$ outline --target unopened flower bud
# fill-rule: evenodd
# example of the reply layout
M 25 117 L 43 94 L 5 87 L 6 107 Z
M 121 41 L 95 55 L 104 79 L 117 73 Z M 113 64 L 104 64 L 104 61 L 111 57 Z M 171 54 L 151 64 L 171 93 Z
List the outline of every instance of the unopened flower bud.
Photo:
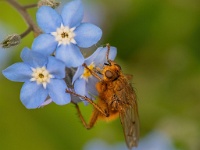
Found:
M 3 48 L 9 48 L 13 46 L 15 46 L 19 44 L 21 40 L 21 36 L 17 34 L 11 34 L 13 35 L 8 35 L 0 44 Z
M 49 6 L 53 8 L 55 8 L 59 6 L 60 4 L 60 2 L 56 2 L 55 0 L 40 0 L 38 3 L 38 7 L 45 6 Z

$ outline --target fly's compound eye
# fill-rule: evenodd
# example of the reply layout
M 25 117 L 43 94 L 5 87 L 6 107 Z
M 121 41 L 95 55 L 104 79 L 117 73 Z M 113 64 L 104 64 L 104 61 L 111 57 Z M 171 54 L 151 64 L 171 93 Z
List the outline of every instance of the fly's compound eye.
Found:
M 113 77 L 113 73 L 111 71 L 107 70 L 105 73 L 105 76 L 110 79 L 111 78 Z

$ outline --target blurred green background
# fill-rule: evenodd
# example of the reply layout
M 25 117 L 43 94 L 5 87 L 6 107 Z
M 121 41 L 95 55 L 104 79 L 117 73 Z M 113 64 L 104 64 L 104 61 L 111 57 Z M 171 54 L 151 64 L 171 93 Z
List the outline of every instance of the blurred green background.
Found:
M 122 67 L 125 73 L 133 75 L 133 84 L 138 97 L 139 112 L 141 129 L 141 139 L 154 130 L 158 130 L 170 138 L 177 149 L 186 150 L 200 150 L 200 6 L 200 0 L 115 0 L 82 0 L 85 6 L 86 20 L 98 25 L 103 29 L 103 36 L 98 45 L 109 43 L 118 48 L 118 54 L 116 60 Z M 0 73 L 0 150 L 13 150 L 17 149 L 26 150 L 58 150 L 71 149 L 76 150 L 83 149 L 84 145 L 93 139 L 101 139 L 112 145 L 113 144 L 124 141 L 124 137 L 119 119 L 109 123 L 99 121 L 94 128 L 88 131 L 82 125 L 72 104 L 64 106 L 59 106 L 51 104 L 43 108 L 32 110 L 26 109 L 19 100 L 19 95 L 22 83 L 15 83 L 5 79 Z M 7 34 L 16 33 L 22 33 L 27 27 L 23 20 L 15 9 L 9 6 L 4 0 L 0 0 L 0 39 L 2 40 Z M 19 46 L 8 49 L 0 49 L 1 59 L 5 58 L 9 61 L 1 61 L 0 68 L 3 69 L 12 64 L 21 60 L 19 56 L 23 47 L 30 47 L 33 40 L 33 33 L 24 38 Z M 89 119 L 92 110 L 91 106 L 82 106 L 85 117 Z M 38 2 L 35 0 L 18 0 L 22 4 L 28 4 Z M 36 8 L 28 11 L 35 20 Z

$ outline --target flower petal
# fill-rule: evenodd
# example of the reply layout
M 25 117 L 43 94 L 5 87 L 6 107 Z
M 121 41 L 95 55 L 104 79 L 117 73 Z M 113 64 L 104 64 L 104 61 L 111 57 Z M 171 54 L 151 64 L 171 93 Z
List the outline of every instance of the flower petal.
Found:
M 98 27 L 92 24 L 88 23 L 83 23 L 75 29 L 75 41 L 76 41 L 78 46 L 85 48 L 92 46 L 92 45 L 97 43 L 101 38 L 102 34 L 102 30 Z
M 36 14 L 36 18 L 38 25 L 42 30 L 43 31 L 46 33 L 55 32 L 57 28 L 61 26 L 62 22 L 62 18 L 61 17 L 55 10 L 48 6 L 43 6 L 39 8 Z
M 72 1 L 66 4 L 63 8 L 61 14 L 63 20 L 64 26 L 69 26 L 70 28 L 78 26 L 81 22 L 83 18 L 83 7 L 81 1 L 82 0 L 75 0 L 73 1 Z
M 81 96 L 86 96 L 87 95 L 86 92 L 86 82 L 83 78 L 79 78 L 79 79 L 75 81 L 74 86 L 74 91 L 78 94 L 83 95 Z
M 64 78 L 65 76 L 65 64 L 61 61 L 52 56 L 49 56 L 48 59 L 47 69 L 51 75 L 52 74 L 55 78 Z
M 49 34 L 40 34 L 39 36 L 34 39 L 32 46 L 32 50 L 35 51 L 36 51 L 45 55 L 50 55 L 54 52 L 56 48 L 58 43 L 57 42 L 55 39 L 55 37 Z
M 109 55 L 108 59 L 109 58 L 110 60 L 114 60 L 117 54 L 117 48 L 116 47 L 112 47 L 111 45 Z M 106 50 L 107 50 L 107 49 L 106 48 Z M 106 51 L 106 53 L 107 53 L 107 52 Z
M 90 96 L 90 98 L 94 100 L 96 96 L 97 98 L 98 94 L 98 93 L 96 89 L 96 84 L 99 80 L 96 78 L 94 77 L 90 77 L 92 78 L 89 78 L 87 83 L 86 86 L 87 92 Z
M 2 72 L 4 76 L 8 79 L 12 81 L 23 82 L 24 82 L 30 79 L 31 77 L 32 71 L 30 67 L 30 66 L 27 65 L 27 64 L 20 62 L 22 63 L 16 63 L 10 66 L 4 70 Z
M 65 63 L 66 67 L 77 67 L 83 64 L 84 60 L 84 58 L 78 47 L 72 44 L 68 44 L 70 45 L 61 45 L 61 46 L 57 48 L 56 54 L 56 58 L 60 59 L 61 60 Z
M 85 80 L 83 78 L 79 78 L 79 79 L 75 81 L 74 86 L 74 90 L 77 94 L 88 97 L 89 98 L 91 98 L 91 95 L 89 95 L 87 90 L 86 85 L 87 84 Z M 85 105 L 89 104 L 87 103 L 89 102 L 84 99 L 80 98 L 84 103 Z M 78 100 L 77 102 L 79 102 Z
M 77 81 L 77 77 L 78 78 L 82 75 L 84 71 L 84 67 L 83 66 L 79 66 L 73 77 L 72 81 L 72 85 L 75 81 L 76 79 Z
M 59 105 L 63 105 L 69 103 L 71 101 L 71 97 L 69 93 L 66 93 L 66 91 L 67 87 L 65 82 L 64 81 L 64 80 L 57 79 L 53 79 L 49 82 L 51 83 L 48 83 L 47 88 L 49 92 L 49 95 L 54 102 Z
M 42 66 L 46 65 L 47 61 L 47 57 L 43 55 L 42 54 L 31 50 L 27 48 L 24 48 L 21 53 L 21 57 L 24 62 L 35 68 L 38 67 L 44 67 Z
M 94 63 L 94 61 L 98 56 L 102 49 L 102 47 L 98 48 L 95 52 L 94 50 L 93 54 L 86 58 L 84 63 L 87 63 L 85 64 L 90 65 L 93 61 Z
M 25 82 L 23 86 L 22 87 L 20 94 L 20 98 L 22 102 L 25 106 L 25 107 L 29 109 L 38 108 L 45 100 L 48 94 L 47 90 L 45 90 L 42 85 L 43 84 L 38 84 L 35 82 Z
M 97 49 L 99 51 L 98 55 L 94 60 L 95 64 L 98 66 L 103 64 L 107 62 L 106 57 L 108 50 L 108 48 L 106 47 L 101 47 Z M 110 48 L 109 57 L 108 55 L 109 59 L 114 60 L 116 56 L 117 52 L 117 49 L 116 48 L 111 46 Z

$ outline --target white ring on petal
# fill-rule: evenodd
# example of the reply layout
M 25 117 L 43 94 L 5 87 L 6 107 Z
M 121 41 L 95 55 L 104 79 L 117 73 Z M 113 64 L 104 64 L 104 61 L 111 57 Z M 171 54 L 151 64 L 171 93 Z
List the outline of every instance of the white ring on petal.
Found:
M 31 77 L 30 81 L 34 81 L 38 83 L 36 84 L 42 84 L 45 90 L 47 86 L 47 83 L 49 83 L 51 78 L 54 78 L 54 76 L 50 74 L 46 68 L 47 67 L 42 67 L 40 68 L 31 68 L 33 72 L 32 73 L 32 79 Z
M 56 32 L 51 32 L 51 36 L 52 35 L 54 36 L 56 41 L 58 42 L 58 46 L 62 44 L 64 45 L 69 44 L 71 43 L 76 44 L 76 42 L 74 38 L 75 36 L 75 32 L 74 34 L 75 26 L 74 28 L 70 28 L 67 26 L 63 26 L 63 24 L 61 24 L 60 28 L 57 28 Z

